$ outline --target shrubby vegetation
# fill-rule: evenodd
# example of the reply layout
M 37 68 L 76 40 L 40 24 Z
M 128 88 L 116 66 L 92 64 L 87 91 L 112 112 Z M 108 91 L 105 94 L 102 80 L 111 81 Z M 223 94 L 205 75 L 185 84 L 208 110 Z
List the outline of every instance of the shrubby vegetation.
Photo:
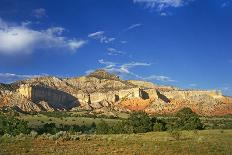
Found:
M 16 117 L 8 116 L 4 115 L 6 114 L 0 113 L 0 135 L 7 134 L 13 135 L 17 135 L 21 133 L 27 134 L 30 133 L 30 130 L 26 121 L 21 120 L 14 118 Z
M 67 112 L 63 111 L 65 112 L 59 111 L 55 111 L 51 112 L 39 112 L 42 114 L 48 117 L 62 118 L 65 117 L 71 117 L 71 114 Z
M 118 134 L 143 133 L 153 131 L 165 131 L 170 130 L 173 134 L 178 135 L 173 131 L 186 130 L 198 130 L 205 129 L 198 115 L 194 113 L 190 108 L 184 108 L 177 113 L 172 121 L 168 121 L 164 119 L 159 119 L 155 117 L 150 116 L 144 112 L 140 111 L 131 113 L 129 118 L 119 121 L 113 125 L 108 124 L 103 120 L 98 124 L 93 123 L 93 124 L 89 126 L 83 125 L 61 125 L 63 124 L 58 125 L 54 123 L 47 123 L 36 129 L 33 129 L 39 134 L 50 134 L 54 135 L 59 132 L 64 131 L 70 133 L 78 133 L 76 132 L 85 133 L 110 134 Z M 31 132 L 31 129 L 28 127 L 27 122 L 18 119 L 12 116 L 7 116 L 1 112 L 0 117 L 0 135 L 6 134 L 15 135 L 22 133 L 27 134 Z M 62 112 L 53 112 L 51 113 L 46 113 L 47 116 L 52 117 L 59 117 L 61 118 L 70 116 L 70 113 Z
M 114 119 L 119 118 L 115 116 L 100 115 L 96 114 L 84 113 L 79 113 L 62 111 L 53 111 L 51 112 L 41 112 L 37 113 L 35 112 L 30 114 L 36 115 L 38 114 L 42 114 L 48 117 L 60 118 L 62 119 L 68 117 L 82 117 L 95 118 L 99 118 Z
M 115 125 L 111 126 L 102 120 L 98 125 L 96 129 L 96 133 L 100 134 L 104 134 L 133 133 L 143 133 L 153 131 L 165 131 L 169 130 L 175 133 L 174 131 L 181 130 L 200 130 L 204 128 L 203 125 L 200 120 L 199 116 L 193 112 L 190 108 L 185 108 L 181 110 L 175 115 L 175 119 L 171 122 L 165 122 L 167 121 L 160 119 L 155 118 L 157 117 L 151 117 L 147 114 L 146 113 L 141 111 L 139 112 L 133 112 L 128 119 L 117 123 Z
M 178 118 L 176 122 L 175 123 L 175 128 L 177 128 L 181 130 L 192 130 L 196 129 L 200 130 L 204 128 L 198 115 L 195 113 L 189 108 L 183 108 L 183 109 L 179 111 L 176 115 L 177 119 Z
M 62 125 L 58 126 L 54 123 L 47 123 L 45 124 L 41 127 L 36 130 L 39 134 L 41 134 L 48 133 L 53 135 L 61 131 L 66 131 L 70 133 L 74 133 L 78 132 L 85 133 L 94 133 L 96 126 L 96 125 L 94 122 L 91 126 L 81 125 L 82 126 L 76 125 Z

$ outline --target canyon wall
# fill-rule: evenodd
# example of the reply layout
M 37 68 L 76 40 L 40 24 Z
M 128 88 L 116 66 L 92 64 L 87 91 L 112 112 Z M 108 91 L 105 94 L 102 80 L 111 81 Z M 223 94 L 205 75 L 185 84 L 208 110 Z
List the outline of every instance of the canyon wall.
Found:
M 17 89 L 17 91 L 18 93 L 29 100 L 30 100 L 35 103 L 39 103 L 40 101 L 44 101 L 48 103 L 51 107 L 58 109 L 62 109 L 71 108 L 77 104 L 78 103 L 78 99 L 71 95 L 65 92 L 47 87 L 41 86 L 22 85 Z
M 209 96 L 216 99 L 219 98 L 223 97 L 221 91 L 217 91 L 213 90 L 212 91 L 192 90 L 187 90 L 183 91 L 183 90 L 178 91 L 174 90 L 175 91 L 169 91 L 163 92 L 161 93 L 167 97 L 167 98 L 171 99 L 176 98 L 180 98 L 185 99 L 191 96 L 196 96 L 194 97 L 205 95 Z

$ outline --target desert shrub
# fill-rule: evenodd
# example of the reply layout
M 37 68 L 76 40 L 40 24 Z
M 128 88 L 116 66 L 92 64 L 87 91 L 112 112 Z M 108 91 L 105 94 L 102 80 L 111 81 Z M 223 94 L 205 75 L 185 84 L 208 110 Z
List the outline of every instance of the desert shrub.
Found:
M 3 129 L 0 129 L 0 136 L 3 135 L 4 135 L 4 133 Z
M 38 134 L 36 131 L 32 130 L 29 135 L 30 137 L 35 138 L 39 135 Z
M 17 135 L 21 133 L 26 134 L 30 133 L 30 128 L 28 126 L 28 122 L 21 120 L 20 120 L 16 118 L 11 116 L 7 116 L 3 114 L 0 113 L 0 132 L 1 132 L 0 134 L 4 134 Z
M 165 125 L 162 123 L 155 123 L 153 126 L 153 131 L 165 131 L 166 129 Z
M 153 126 L 153 131 L 166 131 L 167 130 L 167 126 L 166 128 L 167 124 L 164 120 L 160 119 L 158 119 L 155 117 L 154 117 L 152 118 L 151 119 Z
M 119 122 L 118 122 L 112 126 L 109 126 L 106 122 L 102 120 L 97 126 L 96 128 L 96 132 L 99 134 L 118 134 L 123 133 L 127 134 L 134 133 L 141 133 L 148 132 L 153 130 L 153 123 L 151 118 L 145 113 L 140 111 L 141 112 L 133 112 L 127 120 L 123 120 Z
M 56 127 L 55 123 L 47 123 L 45 124 L 41 127 L 38 129 L 38 133 L 40 134 L 47 133 L 51 134 L 55 134 L 60 130 Z
M 0 137 L 0 143 L 4 142 L 8 142 L 8 141 L 12 140 L 12 136 L 9 134 L 8 133 L 4 134 L 4 135 Z
M 109 133 L 116 134 L 128 134 L 133 133 L 133 127 L 126 121 L 121 121 L 123 122 L 119 122 L 115 124 L 110 128 Z
M 183 109 L 179 111 L 176 115 L 177 119 L 175 123 L 175 128 L 183 130 L 193 130 L 197 129 L 199 130 L 203 129 L 203 124 L 202 124 L 200 119 L 198 115 L 195 113 L 189 108 L 183 108 Z
M 153 124 L 151 118 L 144 112 L 141 111 L 137 112 L 133 112 L 128 119 L 128 124 L 132 126 L 133 128 L 133 132 L 136 133 L 142 133 L 152 131 L 153 127 Z
M 96 133 L 99 134 L 107 134 L 109 132 L 110 128 L 110 126 L 103 120 L 102 119 L 98 125 L 97 125 L 96 129 Z

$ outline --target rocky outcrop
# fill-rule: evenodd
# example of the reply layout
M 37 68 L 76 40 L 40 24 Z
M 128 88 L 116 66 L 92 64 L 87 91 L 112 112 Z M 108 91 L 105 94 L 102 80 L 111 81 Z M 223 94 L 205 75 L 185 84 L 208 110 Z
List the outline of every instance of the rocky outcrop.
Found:
M 120 111 L 143 110 L 149 113 L 166 114 L 175 112 L 181 108 L 185 107 L 189 107 L 198 113 L 204 115 L 215 115 L 232 114 L 232 99 L 229 97 L 224 97 L 220 91 L 185 90 L 169 86 L 160 86 L 149 82 L 132 80 L 128 81 L 121 80 L 118 76 L 108 73 L 103 70 L 98 70 L 87 76 L 71 78 L 43 77 L 29 79 L 9 84 L 0 84 L 0 108 L 5 106 L 14 107 L 19 110 L 24 111 L 43 111 L 66 110 L 76 110 L 80 109 L 103 113 L 107 110 L 109 114 L 113 110 Z

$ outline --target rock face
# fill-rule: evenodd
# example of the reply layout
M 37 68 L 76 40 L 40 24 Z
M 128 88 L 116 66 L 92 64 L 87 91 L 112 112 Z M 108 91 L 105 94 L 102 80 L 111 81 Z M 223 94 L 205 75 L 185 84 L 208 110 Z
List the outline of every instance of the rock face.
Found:
M 110 111 L 114 110 L 119 111 L 143 110 L 149 113 L 166 114 L 175 112 L 181 108 L 186 107 L 190 107 L 196 112 L 203 115 L 217 115 L 232 114 L 232 99 L 229 97 L 224 97 L 220 91 L 182 90 L 174 87 L 166 86 L 160 86 L 149 82 L 132 80 L 133 81 L 126 81 L 122 80 L 116 75 L 108 73 L 103 70 L 98 70 L 86 76 L 73 78 L 66 78 L 62 79 L 54 77 L 43 77 L 24 80 L 9 84 L 0 84 L 0 108 L 5 106 L 17 108 L 15 109 L 28 112 L 31 111 L 42 111 L 65 110 L 74 110 L 78 109 L 91 110 L 100 112 L 104 112 L 106 109 Z

